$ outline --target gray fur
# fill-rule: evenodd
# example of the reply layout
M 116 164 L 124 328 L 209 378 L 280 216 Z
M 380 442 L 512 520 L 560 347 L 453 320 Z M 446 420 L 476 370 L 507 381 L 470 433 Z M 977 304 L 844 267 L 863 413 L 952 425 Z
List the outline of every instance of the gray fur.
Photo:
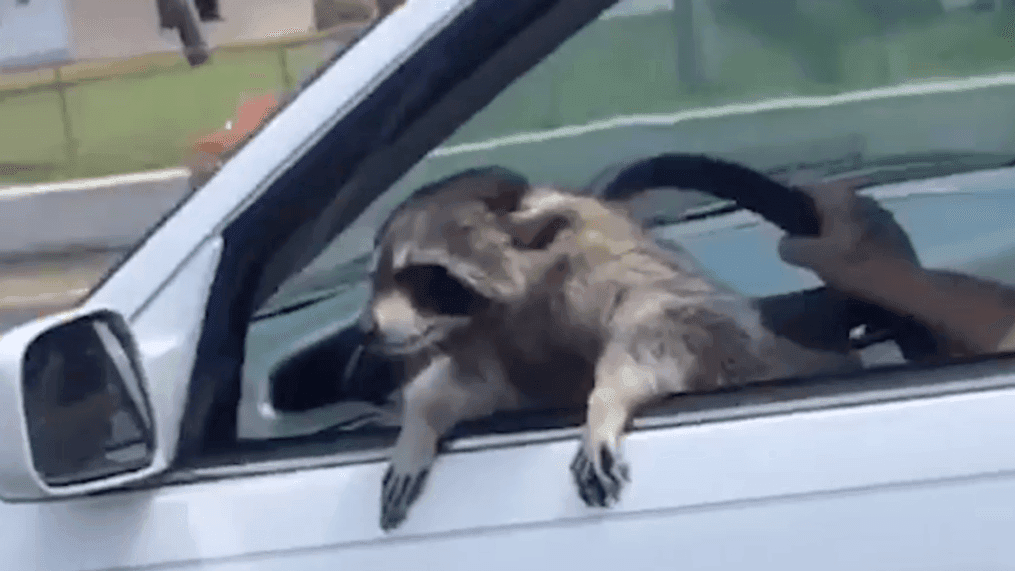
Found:
M 621 206 L 551 188 L 532 189 L 508 217 L 523 239 L 537 237 L 534 247 L 547 260 L 566 255 L 569 271 L 558 287 L 548 289 L 537 280 L 530 284 L 525 304 L 546 304 L 553 308 L 552 326 L 546 330 L 558 346 L 593 349 L 582 354 L 595 364 L 594 382 L 589 397 L 583 444 L 571 468 L 582 497 L 589 505 L 606 506 L 617 500 L 629 473 L 619 450 L 621 435 L 639 409 L 669 395 L 701 391 L 783 377 L 850 371 L 861 367 L 857 357 L 808 349 L 766 330 L 753 303 L 707 275 L 685 250 L 661 248 Z M 529 322 L 508 320 L 508 327 L 519 336 L 531 337 Z M 548 227 L 556 229 L 551 239 L 542 229 Z

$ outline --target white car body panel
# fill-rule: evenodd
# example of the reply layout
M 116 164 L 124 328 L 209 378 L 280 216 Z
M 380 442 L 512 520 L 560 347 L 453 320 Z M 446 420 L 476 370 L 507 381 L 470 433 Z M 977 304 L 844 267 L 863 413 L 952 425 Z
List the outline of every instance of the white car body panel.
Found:
M 963 569 L 1013 561 L 1015 509 L 1005 501 L 1015 489 L 1015 440 L 1007 437 L 1014 426 L 1015 388 L 638 431 L 627 439 L 624 451 L 632 465 L 633 481 L 620 503 L 608 511 L 586 508 L 577 496 L 566 467 L 578 445 L 575 435 L 540 444 L 491 448 L 463 440 L 438 461 L 426 492 L 403 527 L 388 537 L 377 527 L 379 483 L 385 466 L 382 459 L 316 469 L 239 477 L 128 493 L 33 504 L 2 504 L 0 521 L 8 540 L 0 544 L 0 558 L 25 563 L 24 569 L 69 570 L 157 566 L 161 569 L 278 569 L 373 568 L 506 569 L 606 568 L 624 562 L 639 569 L 712 568 L 833 569 Z
M 206 241 L 152 301 L 129 323 L 138 345 L 139 356 L 145 375 L 158 430 L 155 435 L 156 441 L 169 443 L 177 441 L 187 396 L 186 383 L 180 383 L 181 371 L 192 371 L 197 342 L 206 309 L 206 301 L 223 248 L 222 238 L 216 237 Z M 168 456 L 158 460 L 169 462 L 173 459 Z M 162 452 L 171 453 L 171 448 Z

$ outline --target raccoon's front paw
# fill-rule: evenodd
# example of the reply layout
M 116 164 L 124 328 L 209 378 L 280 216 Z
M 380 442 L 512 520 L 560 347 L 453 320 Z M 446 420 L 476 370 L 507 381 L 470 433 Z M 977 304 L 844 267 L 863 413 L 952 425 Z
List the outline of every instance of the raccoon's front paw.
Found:
M 620 456 L 616 446 L 603 441 L 584 441 L 570 467 L 572 474 L 577 485 L 580 496 L 587 505 L 595 507 L 608 507 L 619 500 L 620 493 L 624 482 L 629 482 L 629 468 Z M 590 458 L 589 451 L 593 451 Z
M 382 483 L 381 515 L 380 524 L 382 529 L 387 532 L 395 528 L 403 522 L 411 505 L 417 500 L 421 492 L 429 470 L 425 468 L 407 473 L 400 471 L 392 464 L 385 473 Z

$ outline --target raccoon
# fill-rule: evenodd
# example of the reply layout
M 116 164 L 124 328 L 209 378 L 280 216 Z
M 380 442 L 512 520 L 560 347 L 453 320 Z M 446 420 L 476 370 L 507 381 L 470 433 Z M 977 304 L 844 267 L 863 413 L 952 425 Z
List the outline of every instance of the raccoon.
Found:
M 686 250 L 660 246 L 620 202 L 553 187 L 536 187 L 509 170 L 493 167 L 466 171 L 420 189 L 392 213 L 377 235 L 371 297 L 360 323 L 371 340 L 369 350 L 401 360 L 405 368 L 401 398 L 403 423 L 382 482 L 381 526 L 385 531 L 398 527 L 421 492 L 442 438 L 458 423 L 500 411 L 534 407 L 587 407 L 583 441 L 571 468 L 581 498 L 591 506 L 606 506 L 617 500 L 629 473 L 618 446 L 626 426 L 640 408 L 669 395 L 774 378 L 856 369 L 860 362 L 850 355 L 804 348 L 765 329 L 752 302 L 703 272 Z

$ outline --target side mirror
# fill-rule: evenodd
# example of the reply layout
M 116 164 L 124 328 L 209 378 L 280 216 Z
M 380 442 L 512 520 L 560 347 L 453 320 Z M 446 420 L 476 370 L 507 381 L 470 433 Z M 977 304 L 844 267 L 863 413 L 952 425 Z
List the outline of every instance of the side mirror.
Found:
M 9 500 L 28 500 L 48 497 L 78 495 L 117 487 L 149 476 L 165 467 L 156 465 L 155 431 L 143 373 L 134 341 L 125 321 L 114 311 L 91 307 L 51 316 L 21 326 L 0 337 L 0 422 L 0 497 Z

